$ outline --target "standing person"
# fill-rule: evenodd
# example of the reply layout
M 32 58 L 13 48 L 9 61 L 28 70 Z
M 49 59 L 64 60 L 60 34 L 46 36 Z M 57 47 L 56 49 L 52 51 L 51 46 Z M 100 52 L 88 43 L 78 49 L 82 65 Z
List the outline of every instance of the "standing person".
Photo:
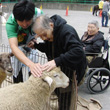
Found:
M 3 7 L 7 7 L 4 5 L 2 5 L 1 1 L 0 3 L 0 15 L 1 17 L 3 13 L 2 10 Z
M 15 75 L 13 75 L 17 77 L 14 77 L 14 82 L 18 82 L 18 80 L 19 78 L 21 82 L 22 81 L 22 63 L 26 65 L 27 66 L 28 66 L 31 72 L 35 77 L 40 76 L 41 76 L 42 71 L 41 69 L 41 65 L 37 63 L 32 62 L 23 52 L 29 53 L 32 50 L 29 48 L 25 47 L 25 46 L 27 42 L 30 38 L 31 35 L 31 37 L 35 35 L 32 30 L 33 19 L 43 14 L 43 12 L 39 9 L 34 7 L 36 6 L 31 2 L 27 0 L 22 0 L 24 1 L 21 1 L 15 4 L 13 8 L 13 15 L 12 13 L 7 21 L 6 26 L 6 28 L 7 34 L 10 46 L 14 55 L 15 55 L 18 60 L 16 62 L 20 65 L 16 65 L 18 66 L 14 65 L 18 68 L 14 68 L 15 70 Z M 19 62 L 23 62 L 21 63 Z
M 108 17 L 109 5 L 109 0 L 105 0 L 104 5 L 103 3 L 102 16 L 102 27 L 108 27 Z M 104 20 L 105 18 L 105 22 L 104 24 Z
M 104 0 L 100 0 L 98 6 L 99 4 L 99 9 L 102 10 L 103 8 L 103 6 Z
M 58 66 L 69 68 L 76 71 L 78 83 L 81 81 L 85 73 L 86 63 L 86 59 L 81 42 L 75 29 L 71 26 L 67 24 L 66 20 L 65 20 L 58 15 L 55 15 L 50 18 L 46 16 L 41 16 L 37 18 L 34 25 L 33 26 L 33 31 L 38 35 L 35 37 L 40 37 L 43 41 L 44 39 L 44 43 L 39 43 L 38 45 L 35 41 L 31 41 L 28 45 L 29 47 L 36 48 L 41 51 L 46 53 L 47 56 L 49 61 L 41 67 L 45 70 L 49 71 L 55 67 Z M 71 89 L 69 92 L 65 93 L 61 93 L 59 89 L 58 90 L 56 93 L 58 95 L 59 103 L 59 110 L 69 110 L 69 106 L 71 101 Z M 69 76 L 69 71 L 66 72 L 64 71 L 67 76 L 71 79 L 73 74 L 72 71 Z M 64 97 L 62 99 L 62 96 L 64 96 Z M 71 83 L 69 84 L 72 84 L 72 80 Z M 65 99 L 64 101 L 64 98 L 65 96 Z
M 0 1 L 0 17 L 2 14 L 2 3 Z
M 98 6 L 99 4 L 99 8 L 100 12 L 99 12 L 102 17 L 102 12 L 104 0 L 100 0 Z

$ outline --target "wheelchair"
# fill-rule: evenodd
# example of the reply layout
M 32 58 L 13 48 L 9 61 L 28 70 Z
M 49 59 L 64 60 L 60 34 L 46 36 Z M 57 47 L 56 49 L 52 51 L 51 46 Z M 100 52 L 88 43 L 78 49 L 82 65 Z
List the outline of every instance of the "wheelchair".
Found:
M 90 93 L 94 94 L 97 93 L 101 93 L 108 89 L 108 88 L 110 84 L 110 67 L 108 59 L 109 57 L 109 49 L 108 42 L 106 39 L 104 42 L 104 46 L 101 48 L 103 48 L 101 53 L 86 53 L 86 55 L 92 55 L 93 57 L 92 61 L 88 64 L 88 71 L 86 72 L 87 82 L 87 87 L 90 92 Z

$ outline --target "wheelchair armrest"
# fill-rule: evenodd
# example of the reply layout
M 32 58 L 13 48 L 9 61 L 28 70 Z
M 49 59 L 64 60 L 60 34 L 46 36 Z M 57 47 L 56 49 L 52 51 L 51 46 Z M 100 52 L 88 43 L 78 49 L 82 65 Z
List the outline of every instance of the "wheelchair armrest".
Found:
M 98 53 L 94 53 L 86 52 L 85 53 L 88 57 L 88 55 L 92 56 L 96 56 L 94 55 L 99 56 L 97 55 L 102 54 L 102 52 Z

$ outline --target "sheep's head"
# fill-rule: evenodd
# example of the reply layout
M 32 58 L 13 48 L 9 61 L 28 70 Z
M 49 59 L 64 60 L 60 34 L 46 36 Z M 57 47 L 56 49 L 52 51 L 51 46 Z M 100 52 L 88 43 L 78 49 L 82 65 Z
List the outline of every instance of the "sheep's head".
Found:
M 54 82 L 56 86 L 56 88 L 63 87 L 61 88 L 66 88 L 69 84 L 69 78 L 60 70 L 61 69 L 57 67 L 55 68 L 49 72 L 45 72 L 45 73 L 47 76 L 43 78 L 49 85 L 51 88 L 51 84 Z
M 11 76 L 12 75 L 13 69 L 11 63 L 10 57 L 14 55 L 11 53 L 1 53 L 0 56 L 0 70 L 5 72 L 8 76 Z

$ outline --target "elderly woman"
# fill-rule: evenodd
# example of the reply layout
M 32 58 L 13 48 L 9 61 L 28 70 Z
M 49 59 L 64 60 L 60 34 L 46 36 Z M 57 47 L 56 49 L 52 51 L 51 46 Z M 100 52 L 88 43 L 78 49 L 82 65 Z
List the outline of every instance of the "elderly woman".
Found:
M 85 51 L 85 53 L 97 53 L 101 52 L 101 49 L 104 43 L 104 36 L 103 35 L 105 34 L 100 31 L 99 30 L 99 25 L 98 21 L 94 21 L 96 20 L 89 22 L 88 25 L 87 30 L 82 37 L 81 40 L 83 44 L 83 48 Z M 91 61 L 93 57 L 92 56 L 90 57 L 89 55 L 89 59 L 91 59 L 87 62 L 91 63 L 89 62 Z
M 85 32 L 81 39 L 81 40 L 83 44 L 84 50 L 87 52 L 95 53 L 99 53 L 100 52 L 104 42 L 104 36 L 103 35 L 105 34 L 100 31 L 99 30 L 99 25 L 98 21 L 92 21 L 88 23 L 87 31 Z

